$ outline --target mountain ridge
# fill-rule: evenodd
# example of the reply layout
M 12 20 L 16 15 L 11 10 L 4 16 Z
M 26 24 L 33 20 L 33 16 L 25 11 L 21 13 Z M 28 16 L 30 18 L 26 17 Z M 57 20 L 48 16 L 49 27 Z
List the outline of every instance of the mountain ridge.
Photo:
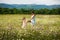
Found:
M 0 8 L 15 8 L 19 9 L 20 8 L 31 9 L 40 9 L 45 8 L 49 9 L 56 8 L 60 8 L 60 5 L 43 5 L 31 4 L 10 4 L 0 3 Z

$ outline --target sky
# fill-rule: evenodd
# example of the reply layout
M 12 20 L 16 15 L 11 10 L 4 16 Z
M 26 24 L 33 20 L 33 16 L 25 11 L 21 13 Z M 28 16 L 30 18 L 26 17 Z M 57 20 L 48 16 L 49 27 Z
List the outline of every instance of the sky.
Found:
M 60 5 L 60 0 L 0 0 L 0 3 L 12 4 L 34 4 L 43 5 L 41 4 L 48 5 Z

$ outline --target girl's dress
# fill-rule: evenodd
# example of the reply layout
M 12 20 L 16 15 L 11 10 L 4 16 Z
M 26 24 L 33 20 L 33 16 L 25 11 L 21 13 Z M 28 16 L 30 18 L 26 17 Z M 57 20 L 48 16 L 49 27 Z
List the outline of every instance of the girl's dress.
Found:
M 23 20 L 22 28 L 25 28 L 26 24 L 26 20 Z

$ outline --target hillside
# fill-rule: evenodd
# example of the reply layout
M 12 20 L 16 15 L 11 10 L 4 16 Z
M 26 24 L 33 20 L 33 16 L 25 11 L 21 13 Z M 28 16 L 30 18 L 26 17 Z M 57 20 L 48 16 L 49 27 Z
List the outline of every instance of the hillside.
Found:
M 0 8 L 18 8 L 16 9 L 20 8 L 31 9 L 37 9 L 46 8 L 50 9 L 55 8 L 60 8 L 60 5 L 42 5 L 30 4 L 8 4 L 0 3 Z

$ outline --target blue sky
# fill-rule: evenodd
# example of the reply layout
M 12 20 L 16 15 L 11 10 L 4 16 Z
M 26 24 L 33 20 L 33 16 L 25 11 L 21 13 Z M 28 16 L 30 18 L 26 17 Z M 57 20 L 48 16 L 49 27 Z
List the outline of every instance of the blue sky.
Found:
M 60 5 L 60 0 L 0 0 L 0 3 L 4 3 L 11 4 L 34 4 L 43 5 L 41 4 L 50 5 Z

